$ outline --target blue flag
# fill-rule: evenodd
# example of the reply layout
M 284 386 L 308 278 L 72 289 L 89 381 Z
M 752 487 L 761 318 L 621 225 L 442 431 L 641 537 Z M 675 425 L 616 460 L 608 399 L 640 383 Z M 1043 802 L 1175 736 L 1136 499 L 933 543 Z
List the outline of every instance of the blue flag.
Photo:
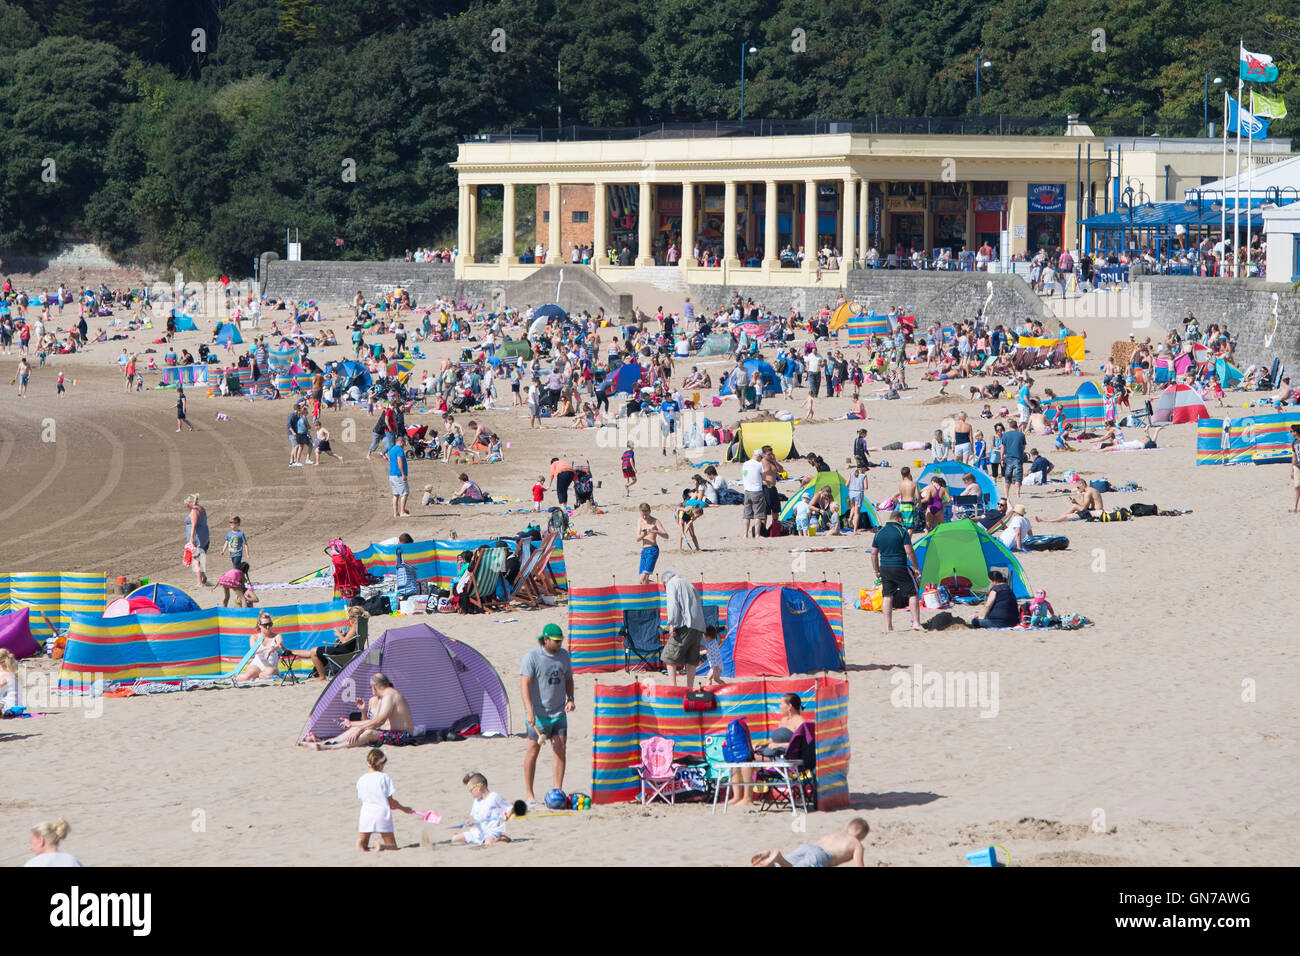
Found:
M 1237 132 L 1239 123 L 1241 136 L 1256 140 L 1263 140 L 1267 138 L 1267 132 L 1270 124 L 1269 120 L 1260 118 L 1243 109 L 1235 98 L 1228 96 L 1229 110 L 1228 131 Z

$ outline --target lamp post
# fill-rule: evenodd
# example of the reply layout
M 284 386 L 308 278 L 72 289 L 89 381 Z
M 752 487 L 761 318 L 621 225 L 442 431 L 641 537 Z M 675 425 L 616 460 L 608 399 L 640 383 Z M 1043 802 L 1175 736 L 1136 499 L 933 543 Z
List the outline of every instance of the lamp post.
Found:
M 745 61 L 746 53 L 756 53 L 758 50 L 747 41 L 742 43 L 741 56 L 740 95 L 740 121 L 743 126 L 745 115 Z
M 1290 203 L 1283 202 L 1283 197 L 1288 190 L 1293 194 L 1290 202 L 1294 202 L 1300 198 L 1300 190 L 1293 186 L 1269 186 L 1264 191 L 1264 203 L 1276 206 L 1282 206 Z
M 984 58 L 982 52 L 976 62 L 976 113 L 977 117 L 981 115 L 980 108 L 981 76 L 981 68 L 987 69 L 993 66 L 992 61 Z
M 1208 118 L 1208 92 L 1210 84 L 1210 74 L 1205 74 L 1204 89 L 1203 116 L 1203 133 L 1208 137 L 1209 135 Z M 1221 76 L 1214 76 L 1213 83 L 1216 87 L 1222 85 L 1223 81 Z
M 1126 187 L 1120 194 L 1123 200 L 1117 206 L 1117 211 L 1122 213 L 1127 211 L 1130 223 L 1129 231 L 1133 231 L 1134 214 L 1133 205 L 1135 197 L 1139 204 L 1149 201 L 1140 182 L 1136 190 L 1131 185 Z M 1128 237 L 1126 232 L 1122 241 L 1123 251 L 1127 251 Z

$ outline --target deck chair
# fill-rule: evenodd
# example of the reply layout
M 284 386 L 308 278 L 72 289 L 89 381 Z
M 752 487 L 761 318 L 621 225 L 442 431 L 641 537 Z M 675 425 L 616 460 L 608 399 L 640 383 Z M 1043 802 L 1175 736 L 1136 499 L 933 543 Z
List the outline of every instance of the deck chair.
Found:
M 755 779 L 769 783 L 765 790 L 756 792 L 759 810 L 790 810 L 797 806 L 816 809 L 816 758 L 814 724 L 810 721 L 805 721 L 794 734 L 785 751 L 783 759 L 798 765 L 789 771 L 790 787 L 786 785 L 784 779 L 776 772 L 759 769 Z M 797 789 L 791 792 L 793 788 L 802 788 L 802 796 Z
M 465 596 L 470 604 L 485 612 L 491 607 L 499 607 L 500 603 L 496 597 L 496 591 L 504 569 L 506 553 L 504 548 L 484 546 L 476 550 L 471 566 L 472 579 Z
M 357 620 L 358 629 L 355 637 L 334 650 L 321 649 L 320 656 L 325 663 L 327 677 L 332 677 L 358 656 L 365 652 L 368 645 L 368 618 L 362 617 Z
M 527 550 L 523 556 L 513 580 L 508 582 L 510 600 L 533 607 L 540 605 L 540 590 L 531 583 L 536 574 L 541 551 L 538 547 L 531 547 L 528 542 L 520 542 L 519 547 Z
M 542 602 L 542 595 L 554 597 L 560 593 L 558 582 L 550 569 L 549 564 L 558 536 L 557 531 L 551 530 L 542 539 L 526 564 L 521 566 L 515 589 L 521 599 L 536 605 Z
M 675 804 L 677 773 L 679 765 L 674 762 L 674 742 L 671 738 L 655 736 L 641 742 L 640 746 L 642 757 L 641 762 L 636 768 L 640 782 L 640 800 L 643 807 L 657 799 L 670 804 Z
M 623 612 L 624 622 L 620 634 L 623 640 L 625 659 L 625 670 L 650 670 L 664 672 L 664 667 L 661 660 L 664 638 L 660 623 L 660 613 L 658 607 L 630 609 Z

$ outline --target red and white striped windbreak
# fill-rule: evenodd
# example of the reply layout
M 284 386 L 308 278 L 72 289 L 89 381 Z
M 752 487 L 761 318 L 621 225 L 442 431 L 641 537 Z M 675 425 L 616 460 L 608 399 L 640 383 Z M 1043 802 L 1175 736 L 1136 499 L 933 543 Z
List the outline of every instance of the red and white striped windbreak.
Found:
M 1189 422 L 1195 423 L 1200 419 L 1208 419 L 1210 415 L 1200 395 L 1190 386 L 1177 382 L 1166 387 L 1153 407 L 1152 422 L 1156 424 L 1175 424 Z

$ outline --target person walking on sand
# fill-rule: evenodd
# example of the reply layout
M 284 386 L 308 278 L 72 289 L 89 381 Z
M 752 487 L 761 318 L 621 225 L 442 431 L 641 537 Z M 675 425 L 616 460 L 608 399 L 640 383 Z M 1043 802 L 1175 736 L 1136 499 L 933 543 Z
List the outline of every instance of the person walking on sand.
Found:
M 194 431 L 194 426 L 187 418 L 187 399 L 185 395 L 183 387 L 178 385 L 177 390 L 176 408 L 178 425 L 176 431 L 179 434 L 182 430 L 182 425 L 188 426 L 190 432 Z
M 661 573 L 661 581 L 664 585 L 669 639 L 663 650 L 662 659 L 667 666 L 668 674 L 673 686 L 677 686 L 679 669 L 684 671 L 685 685 L 688 691 L 692 690 L 700 658 L 700 648 L 706 626 L 700 593 L 689 582 L 670 571 Z
M 658 538 L 666 539 L 670 536 L 660 521 L 652 515 L 649 503 L 642 503 L 639 508 L 640 514 L 638 521 L 636 541 L 641 546 L 639 568 L 640 584 L 647 584 L 655 570 L 659 554 Z
M 763 524 L 767 514 L 766 498 L 764 492 L 764 464 L 762 451 L 756 449 L 751 457 L 742 467 L 743 504 L 742 508 L 743 528 L 743 537 L 757 536 L 758 530 Z M 648 509 L 648 505 L 642 507 Z
M 529 651 L 522 660 L 520 670 L 520 694 L 524 705 L 527 745 L 524 761 L 525 796 L 529 803 L 535 803 L 534 782 L 537 762 L 543 741 L 549 740 L 553 751 L 553 787 L 562 790 L 565 770 L 567 733 L 567 716 L 575 710 L 573 670 L 568 652 L 563 649 L 564 633 L 557 624 L 546 624 L 537 640 L 539 646 Z
M 183 499 L 186 510 L 186 550 L 190 555 L 190 565 L 195 572 L 197 585 L 206 588 L 210 586 L 206 576 L 206 554 L 210 543 L 208 522 L 205 509 L 199 504 L 199 494 L 192 494 Z
M 900 511 L 894 510 L 880 514 L 884 524 L 872 540 L 872 566 L 882 586 L 882 608 L 886 631 L 893 631 L 892 612 L 896 601 L 906 602 L 911 615 L 911 630 L 921 630 L 916 579 L 919 569 L 909 533 L 902 525 Z
M 394 517 L 401 517 L 411 516 L 407 506 L 409 495 L 409 477 L 408 462 L 402 442 L 396 442 L 388 449 L 389 467 L 389 480 L 393 497 Z
M 1294 514 L 1300 512 L 1300 425 L 1292 424 L 1291 429 L 1291 478 L 1294 491 L 1293 506 L 1288 512 Z
M 778 849 L 772 849 L 759 852 L 751 858 L 751 864 L 756 867 L 832 867 L 847 863 L 857 867 L 864 867 L 864 850 L 862 842 L 870 832 L 869 824 L 863 818 L 853 818 L 843 830 L 828 834 L 811 843 L 804 843 L 785 854 Z
M 388 760 L 381 749 L 373 749 L 365 756 L 369 770 L 358 778 L 356 785 L 357 795 L 362 804 L 359 816 L 357 850 L 364 852 L 370 851 L 369 841 L 372 834 L 380 834 L 381 840 L 380 851 L 400 849 L 395 840 L 392 810 L 398 810 L 413 815 L 413 809 L 403 805 L 395 799 L 395 789 L 392 779 L 384 770 Z
M 15 381 L 18 387 L 18 397 L 26 397 L 31 368 L 25 355 L 21 357 L 17 370 Z

